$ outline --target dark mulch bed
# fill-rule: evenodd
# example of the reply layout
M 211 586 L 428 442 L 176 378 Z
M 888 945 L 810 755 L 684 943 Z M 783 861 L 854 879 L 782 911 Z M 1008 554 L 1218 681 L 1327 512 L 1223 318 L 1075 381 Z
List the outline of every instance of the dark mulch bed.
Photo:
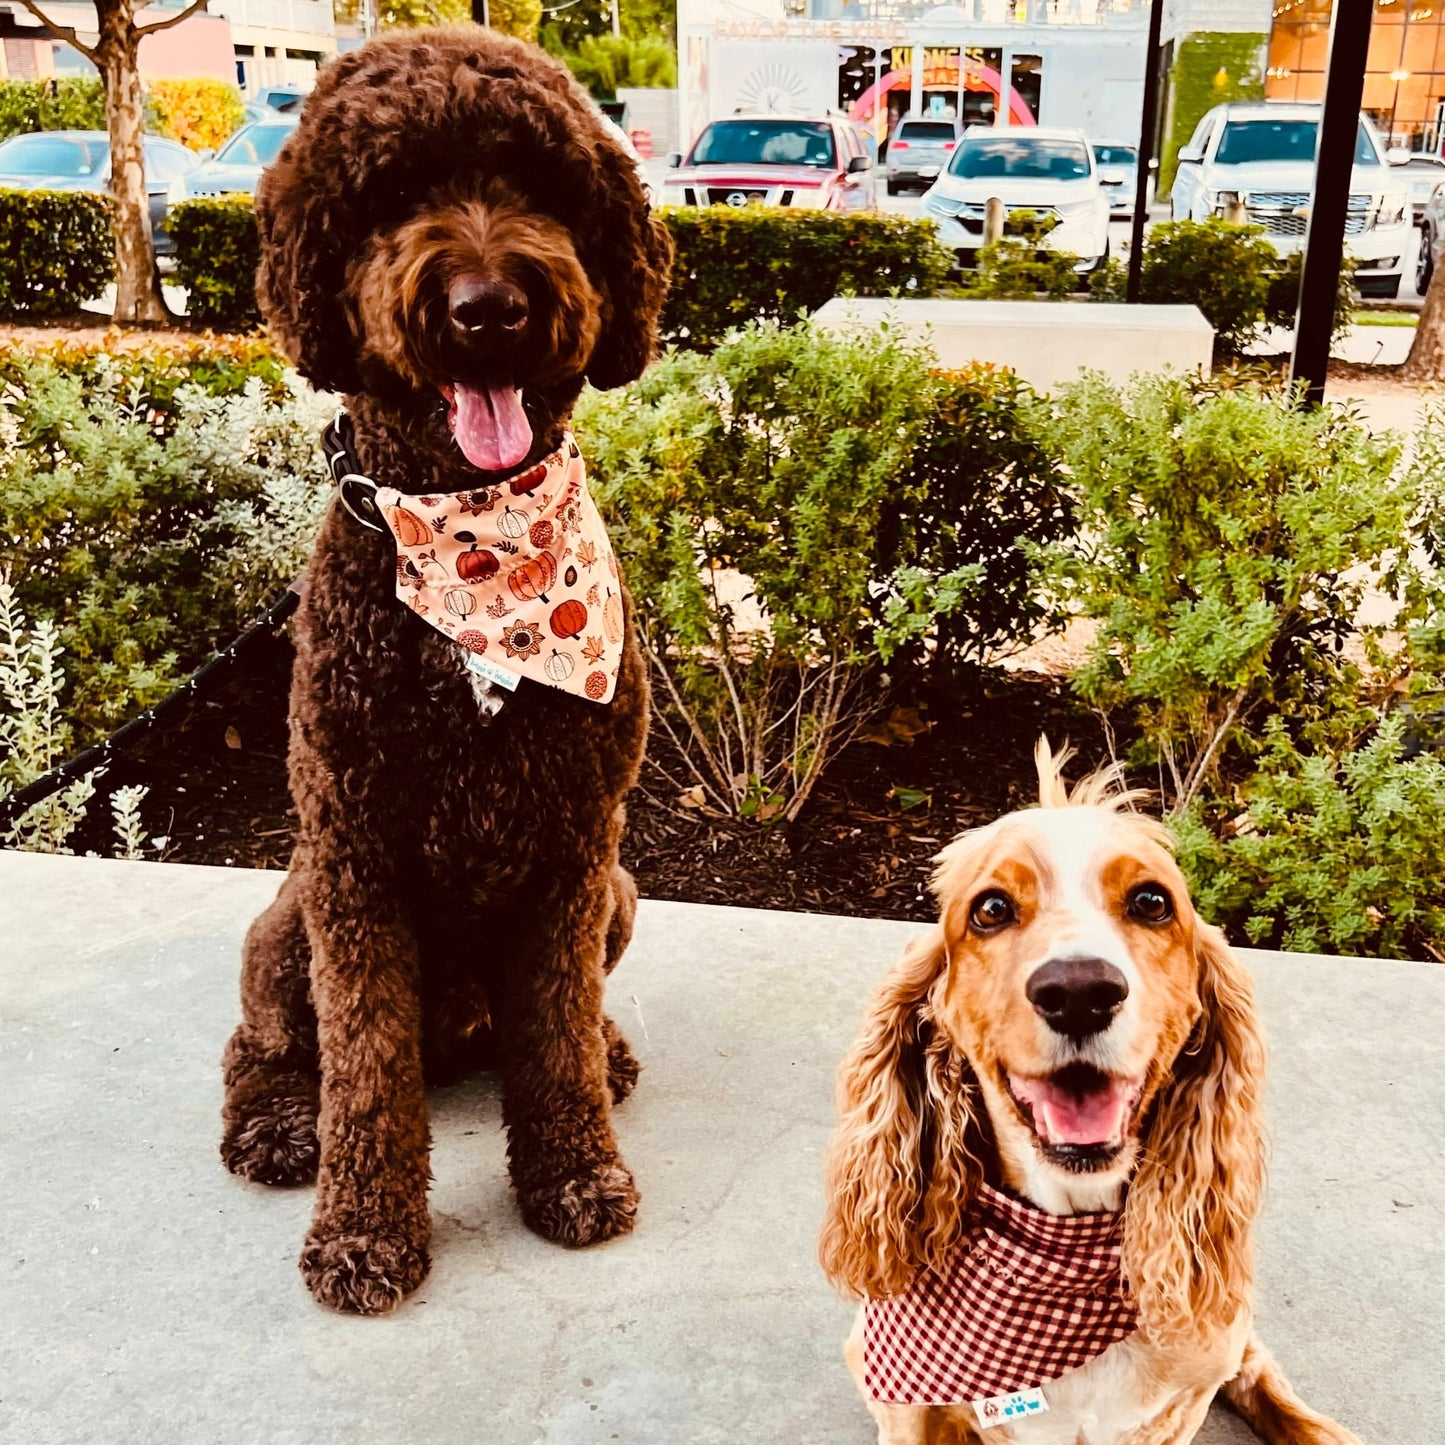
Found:
M 651 765 L 631 803 L 624 856 L 646 897 L 897 918 L 931 919 L 925 885 L 932 855 L 958 831 L 987 821 L 1030 797 L 1033 788 L 1032 749 L 1042 731 L 1057 744 L 1071 738 L 1091 762 L 1104 755 L 1098 724 L 1051 680 L 1021 675 L 990 679 L 967 695 L 927 693 L 900 699 L 875 731 L 893 742 L 857 742 L 834 763 L 798 823 L 784 827 L 691 815 L 675 806 L 675 788 Z M 190 707 L 176 724 L 149 736 L 134 754 L 113 766 L 106 785 L 141 782 L 151 789 L 142 809 L 147 832 L 166 838 L 161 854 L 167 861 L 259 867 L 285 867 L 294 823 L 285 780 L 285 711 L 291 647 L 283 636 L 250 653 L 222 691 Z M 108 852 L 106 811 L 93 806 L 91 820 L 74 845 Z M 905 811 L 895 790 L 924 797 Z M 654 752 L 667 744 L 654 733 Z

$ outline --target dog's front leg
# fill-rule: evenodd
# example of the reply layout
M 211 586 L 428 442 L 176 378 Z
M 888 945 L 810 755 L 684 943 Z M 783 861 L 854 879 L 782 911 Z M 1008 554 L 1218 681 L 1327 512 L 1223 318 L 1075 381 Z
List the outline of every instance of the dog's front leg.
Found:
M 607 930 L 613 906 L 611 870 L 606 868 L 570 885 L 552 880 L 541 898 L 529 900 L 523 933 L 509 949 L 501 1007 L 504 1104 L 511 1174 L 525 1223 L 543 1237 L 576 1247 L 631 1231 L 639 1198 L 632 1176 L 622 1161 L 612 1127 L 607 1045 L 602 1008 Z
M 369 1314 L 388 1311 L 421 1282 L 428 1270 L 429 1221 L 427 1207 L 429 1135 L 421 1065 L 417 945 L 397 906 L 376 885 L 362 886 L 371 871 L 333 838 L 306 885 L 306 920 L 312 948 L 311 990 L 316 1011 L 321 1068 L 320 1163 L 316 1209 L 299 1266 L 316 1299 L 339 1310 Z

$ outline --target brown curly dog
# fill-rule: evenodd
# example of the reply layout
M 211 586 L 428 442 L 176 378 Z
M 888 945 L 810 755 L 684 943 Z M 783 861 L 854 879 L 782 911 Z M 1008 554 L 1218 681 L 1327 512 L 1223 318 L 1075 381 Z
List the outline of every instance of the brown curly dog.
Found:
M 527 680 L 505 695 L 467 673 L 463 648 L 397 600 L 397 540 L 366 527 L 337 503 L 322 525 L 297 622 L 289 768 L 300 833 L 288 878 L 245 940 L 239 1025 L 224 1054 L 223 1161 L 238 1176 L 280 1186 L 320 1179 L 316 1209 L 299 1265 L 315 1298 L 344 1311 L 384 1312 L 414 1290 L 429 1270 L 427 1084 L 488 1065 L 501 1073 L 511 1173 L 526 1224 L 547 1238 L 578 1246 L 630 1231 L 639 1197 L 612 1130 L 611 1107 L 633 1088 L 638 1065 L 602 1008 L 603 980 L 630 938 L 636 892 L 617 859 L 625 796 L 637 777 L 645 742 L 649 689 L 628 618 L 614 697 L 604 704 Z M 633 162 L 565 69 L 535 48 L 470 26 L 386 37 L 329 64 L 257 199 L 263 256 L 257 291 L 274 337 L 313 385 L 345 395 L 357 468 L 380 485 L 414 496 L 493 486 L 556 453 L 584 379 L 608 388 L 636 379 L 654 354 L 671 253 L 665 230 L 651 216 Z

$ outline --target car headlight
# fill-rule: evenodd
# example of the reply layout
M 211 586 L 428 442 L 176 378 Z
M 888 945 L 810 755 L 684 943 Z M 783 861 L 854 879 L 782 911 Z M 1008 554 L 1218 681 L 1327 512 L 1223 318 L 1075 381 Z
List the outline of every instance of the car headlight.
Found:
M 1087 218 L 1095 212 L 1097 202 L 1091 199 L 1059 203 L 1054 208 L 1062 220 L 1075 220 Z
M 960 203 L 930 191 L 923 198 L 922 209 L 938 217 L 950 219 L 956 217 L 960 207 Z
M 1378 223 L 1383 226 L 1398 225 L 1406 219 L 1410 208 L 1410 201 L 1407 194 L 1386 195 L 1381 202 Z

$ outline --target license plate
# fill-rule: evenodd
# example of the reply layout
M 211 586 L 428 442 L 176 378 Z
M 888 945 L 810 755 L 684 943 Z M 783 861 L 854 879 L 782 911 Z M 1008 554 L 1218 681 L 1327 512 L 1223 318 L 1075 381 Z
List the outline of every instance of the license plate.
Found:
M 922 176 L 937 176 L 940 171 L 940 166 L 935 165 L 929 166 L 921 166 L 918 173 Z

